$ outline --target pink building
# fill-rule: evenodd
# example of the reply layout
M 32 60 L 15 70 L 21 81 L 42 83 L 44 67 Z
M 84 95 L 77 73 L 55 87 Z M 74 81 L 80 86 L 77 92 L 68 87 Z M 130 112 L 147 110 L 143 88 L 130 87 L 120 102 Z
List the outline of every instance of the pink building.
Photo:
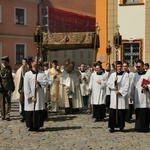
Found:
M 39 2 L 39 0 L 0 0 L 0 57 L 8 55 L 10 58 L 10 65 L 14 68 L 18 68 L 20 65 L 22 58 L 26 57 L 27 56 L 33 56 L 33 58 L 36 54 L 36 48 L 34 44 L 33 35 L 36 29 L 37 17 L 37 6 Z

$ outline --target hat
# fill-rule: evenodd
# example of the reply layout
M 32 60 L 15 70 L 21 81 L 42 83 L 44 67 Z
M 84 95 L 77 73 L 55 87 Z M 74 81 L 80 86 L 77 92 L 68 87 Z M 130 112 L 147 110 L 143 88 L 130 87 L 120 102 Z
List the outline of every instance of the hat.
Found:
M 48 62 L 44 62 L 43 65 L 44 66 L 48 67 Z
M 53 60 L 52 63 L 57 64 L 59 62 L 57 60 Z
M 9 56 L 4 56 L 0 59 L 3 61 L 9 61 Z
M 26 59 L 26 61 L 32 61 L 34 59 L 30 56 L 28 56 L 24 59 Z

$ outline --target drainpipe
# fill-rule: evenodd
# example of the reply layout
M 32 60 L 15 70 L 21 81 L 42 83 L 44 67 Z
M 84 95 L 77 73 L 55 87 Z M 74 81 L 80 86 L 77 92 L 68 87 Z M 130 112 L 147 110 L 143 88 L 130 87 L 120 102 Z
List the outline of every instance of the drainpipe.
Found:
M 38 3 L 37 8 L 37 24 L 40 24 L 40 7 L 42 3 L 43 5 L 43 0 L 40 1 L 42 2 Z

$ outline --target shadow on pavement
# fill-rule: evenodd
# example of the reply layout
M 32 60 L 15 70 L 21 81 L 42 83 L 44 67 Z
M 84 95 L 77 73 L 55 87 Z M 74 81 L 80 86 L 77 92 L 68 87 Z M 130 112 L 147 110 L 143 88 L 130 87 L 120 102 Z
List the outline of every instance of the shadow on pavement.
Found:
M 66 121 L 75 119 L 77 116 L 70 116 L 67 115 L 63 116 L 57 116 L 54 118 L 48 118 L 44 121 L 55 121 L 53 122 L 60 121 Z
M 66 130 L 70 130 L 81 129 L 81 127 L 79 126 L 74 126 L 70 127 L 53 127 L 47 128 L 43 129 L 45 128 L 41 129 L 40 130 L 39 132 L 44 132 L 55 131 Z

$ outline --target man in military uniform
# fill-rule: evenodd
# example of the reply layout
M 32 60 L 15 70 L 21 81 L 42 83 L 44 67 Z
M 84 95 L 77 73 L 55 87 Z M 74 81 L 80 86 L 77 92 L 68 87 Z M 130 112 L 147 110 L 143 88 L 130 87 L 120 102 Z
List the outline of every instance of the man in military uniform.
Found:
M 10 117 L 11 103 L 11 94 L 14 90 L 15 88 L 12 75 L 12 70 L 10 66 L 9 65 L 9 57 L 7 56 L 5 56 L 1 58 L 1 62 L 2 61 L 0 74 L 1 80 L 1 84 L 3 95 L 3 99 L 0 100 L 1 106 L 1 112 L 2 120 L 3 120 L 7 119 L 5 120 L 10 121 Z

